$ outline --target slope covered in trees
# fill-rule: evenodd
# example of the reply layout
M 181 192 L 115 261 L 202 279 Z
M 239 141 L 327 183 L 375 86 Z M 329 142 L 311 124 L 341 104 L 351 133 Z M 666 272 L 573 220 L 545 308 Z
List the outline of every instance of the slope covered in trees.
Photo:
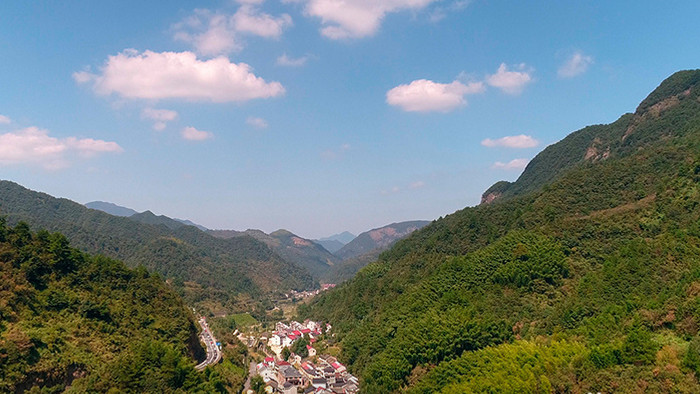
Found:
M 131 271 L 120 262 L 104 257 L 92 257 L 72 248 L 62 234 L 43 231 L 33 234 L 25 223 L 19 223 L 14 228 L 6 227 L 5 220 L 0 219 L 0 365 L 0 392 L 22 392 L 35 388 L 43 388 L 49 392 L 61 392 L 67 387 L 73 392 L 105 392 L 110 389 L 119 392 L 154 392 L 215 391 L 224 386 L 194 370 L 195 360 L 203 358 L 204 352 L 197 338 L 198 330 L 188 309 L 177 294 L 157 276 L 141 267 Z
M 242 232 L 231 230 L 209 230 L 208 233 L 218 238 L 229 239 L 245 236 L 249 236 L 265 244 L 286 261 L 297 265 L 305 269 L 317 280 L 325 275 L 339 259 L 328 251 L 322 246 L 310 240 L 302 238 L 294 234 L 287 230 L 281 229 L 268 234 L 262 231 L 250 229 Z
M 354 279 L 314 300 L 301 314 L 331 321 L 343 346 L 342 357 L 362 379 L 364 392 L 542 392 L 699 392 L 700 360 L 700 169 L 700 71 L 684 71 L 671 76 L 641 104 L 634 114 L 625 114 L 615 123 L 584 128 L 540 152 L 515 183 L 493 185 L 500 194 L 487 204 L 458 211 L 410 235 L 358 273 Z
M 55 198 L 43 193 L 34 192 L 9 181 L 0 181 L 0 214 L 5 215 L 9 224 L 25 221 L 34 227 L 64 233 L 72 244 L 84 251 L 95 253 L 122 260 L 133 268 L 140 264 L 151 270 L 159 273 L 182 293 L 189 304 L 216 310 L 250 307 L 251 300 L 255 303 L 271 294 L 290 289 L 304 289 L 314 285 L 311 277 L 304 269 L 283 260 L 264 244 L 250 237 L 239 237 L 231 239 L 218 239 L 191 226 L 186 226 L 174 220 L 145 213 L 140 215 L 145 223 L 128 218 L 112 216 L 100 211 L 90 209 L 69 200 Z

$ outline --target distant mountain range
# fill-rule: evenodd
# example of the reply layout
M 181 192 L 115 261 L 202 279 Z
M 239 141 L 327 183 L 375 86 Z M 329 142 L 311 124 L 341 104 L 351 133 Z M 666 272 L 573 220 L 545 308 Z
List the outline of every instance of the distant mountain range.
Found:
M 300 237 L 287 230 L 282 229 L 268 234 L 260 230 L 249 229 L 244 231 L 230 230 L 211 230 L 190 221 L 155 214 L 149 211 L 139 213 L 133 209 L 102 201 L 94 201 L 84 205 L 89 208 L 99 210 L 117 216 L 121 216 L 140 223 L 165 227 L 173 232 L 185 226 L 194 226 L 217 238 L 228 239 L 244 236 L 249 236 L 265 244 L 284 260 L 307 270 L 315 280 L 334 283 L 349 279 L 360 269 L 369 263 L 375 261 L 381 252 L 389 248 L 395 242 L 429 223 L 428 221 L 411 221 L 395 223 L 368 231 L 357 236 L 347 231 L 315 240 L 311 240 Z
M 47 194 L 36 192 L 9 181 L 0 181 L 0 211 L 11 226 L 23 220 L 36 230 L 60 231 L 68 237 L 73 245 L 82 250 L 122 260 L 132 267 L 140 265 L 157 272 L 181 291 L 188 303 L 213 310 L 231 310 L 241 306 L 240 302 L 260 301 L 275 294 L 293 289 L 301 290 L 313 287 L 314 281 L 308 271 L 282 258 L 270 249 L 266 244 L 248 236 L 225 240 L 214 237 L 192 226 L 187 226 L 173 219 L 146 212 L 128 217 L 113 216 L 99 210 L 91 209 L 69 200 L 55 198 Z
M 345 232 L 337 234 L 327 237 L 318 239 L 313 241 L 323 246 L 327 250 L 332 253 L 334 253 L 341 249 L 342 247 L 353 240 L 356 236 L 349 232 L 345 231 Z
M 208 233 L 219 238 L 233 238 L 243 236 L 249 236 L 264 243 L 279 255 L 286 260 L 302 267 L 309 271 L 314 278 L 318 279 L 324 276 L 330 269 L 335 264 L 341 260 L 322 246 L 310 240 L 302 238 L 286 230 L 278 230 L 272 233 L 267 234 L 262 231 L 250 229 L 242 232 L 233 230 L 210 230 Z
M 83 204 L 88 208 L 102 211 L 111 215 L 136 219 L 141 222 L 152 224 L 164 224 L 172 229 L 179 228 L 169 221 L 176 221 L 182 224 L 196 227 L 203 231 L 209 230 L 203 226 L 186 219 L 170 218 L 166 216 L 155 216 L 151 211 L 146 211 L 140 214 L 136 211 L 130 208 L 124 207 L 113 203 L 101 201 L 95 201 Z M 143 215 L 140 217 L 137 215 Z
M 334 253 L 341 261 L 332 267 L 322 280 L 326 282 L 336 283 L 352 278 L 359 270 L 371 262 L 376 261 L 380 254 L 391 247 L 395 242 L 406 237 L 415 231 L 429 224 L 431 221 L 419 221 L 421 220 L 394 223 L 362 233 Z

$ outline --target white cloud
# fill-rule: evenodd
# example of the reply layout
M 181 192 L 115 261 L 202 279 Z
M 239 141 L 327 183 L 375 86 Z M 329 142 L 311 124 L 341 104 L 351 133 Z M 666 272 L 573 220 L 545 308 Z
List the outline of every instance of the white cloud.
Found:
M 531 74 L 532 70 L 527 68 L 525 64 L 521 64 L 516 66 L 517 71 L 508 71 L 508 68 L 505 63 L 502 63 L 495 74 L 487 76 L 486 80 L 489 85 L 500 89 L 504 92 L 508 94 L 516 95 L 521 93 L 525 86 L 533 81 Z
M 412 182 L 409 186 L 409 188 L 413 189 L 417 189 L 425 187 L 425 182 L 421 181 L 415 181 L 417 182 Z
M 177 24 L 173 25 L 174 39 L 190 43 L 200 55 L 213 56 L 225 54 L 241 50 L 244 46 L 239 35 L 253 35 L 268 38 L 279 38 L 282 34 L 284 29 L 292 25 L 292 18 L 287 14 L 283 14 L 277 17 L 261 12 L 255 5 L 260 4 L 260 1 L 238 1 L 242 4 L 234 15 L 217 12 L 205 9 L 196 9 L 193 14 Z
M 288 14 L 284 14 L 278 17 L 274 17 L 268 14 L 261 12 L 255 8 L 250 6 L 242 6 L 232 17 L 232 22 L 236 31 L 268 38 L 277 38 L 281 36 L 284 29 L 292 25 L 292 19 Z
M 299 58 L 294 58 L 288 57 L 286 53 L 277 58 L 276 64 L 281 66 L 296 67 L 302 66 L 308 61 L 308 56 L 303 56 Z
M 219 55 L 241 50 L 243 45 L 238 40 L 235 34 L 235 30 L 230 24 L 228 16 L 214 13 L 208 10 L 195 10 L 194 14 L 174 26 L 175 31 L 174 38 L 176 40 L 183 41 L 191 44 L 199 54 L 206 56 Z
M 7 124 L 11 123 L 11 119 L 9 117 L 2 115 L 0 115 L 0 124 Z
M 194 127 L 187 127 L 182 130 L 181 134 L 184 139 L 192 141 L 200 141 L 212 138 L 213 136 L 212 132 L 203 131 L 199 130 Z
M 306 3 L 305 10 L 306 15 L 320 18 L 323 26 L 321 30 L 321 34 L 331 39 L 360 38 L 373 35 L 377 32 L 385 14 L 407 10 L 418 11 L 439 0 L 303 0 L 299 1 L 287 0 L 287 2 L 302 2 Z
M 140 53 L 134 50 L 126 50 L 118 54 L 109 57 L 99 74 L 92 74 L 86 71 L 73 73 L 73 78 L 79 83 L 90 83 L 97 94 L 104 95 L 116 94 L 128 99 L 181 99 L 195 101 L 227 102 L 276 97 L 284 94 L 285 88 L 278 82 L 268 82 L 252 73 L 251 67 L 244 63 L 234 64 L 224 57 L 219 57 L 205 61 L 199 60 L 193 52 L 157 52 L 147 51 Z
M 593 57 L 585 55 L 581 52 L 575 52 L 558 70 L 558 76 L 561 78 L 571 78 L 579 75 L 585 73 L 590 65 L 593 64 Z
M 439 112 L 447 112 L 453 110 L 458 107 L 466 105 L 465 95 L 481 93 L 485 90 L 483 82 L 472 82 L 465 84 L 456 80 L 448 84 L 437 83 L 429 80 L 422 79 L 416 80 L 407 85 L 400 85 L 389 90 L 386 95 L 386 100 L 388 104 L 399 107 L 405 111 L 424 112 L 438 111 Z
M 178 117 L 178 113 L 175 111 L 165 109 L 161 109 L 145 108 L 142 112 L 141 117 L 144 119 L 149 119 L 154 121 L 153 128 L 158 131 L 164 130 L 167 125 L 167 123 L 174 120 Z
M 72 155 L 89 158 L 101 153 L 118 153 L 124 151 L 117 143 L 88 138 L 82 139 L 71 137 L 61 139 L 49 136 L 49 131 L 35 127 L 30 127 L 0 135 L 0 165 L 9 165 L 22 164 L 37 165 L 49 169 L 60 169 L 68 166 Z
M 249 125 L 259 129 L 263 129 L 268 127 L 268 124 L 266 120 L 261 118 L 255 117 L 248 117 L 245 122 Z
M 487 147 L 495 147 L 518 148 L 531 148 L 536 147 L 540 142 L 532 137 L 527 135 L 522 134 L 515 136 L 508 136 L 493 140 L 488 138 L 483 140 L 480 144 Z
M 498 161 L 493 164 L 492 168 L 496 169 L 513 170 L 521 170 L 525 168 L 530 161 L 527 159 L 514 159 L 507 163 L 505 163 Z

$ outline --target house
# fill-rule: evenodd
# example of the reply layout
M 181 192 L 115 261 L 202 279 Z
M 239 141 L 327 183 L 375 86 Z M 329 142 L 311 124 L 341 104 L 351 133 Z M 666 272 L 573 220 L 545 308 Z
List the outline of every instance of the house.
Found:
M 311 386 L 315 388 L 324 388 L 324 389 L 328 387 L 326 379 L 322 378 L 323 377 L 319 377 L 317 378 L 313 378 L 311 381 Z
M 302 357 L 294 353 L 291 353 L 288 360 L 291 364 L 296 365 L 300 364 L 302 360 Z
M 308 352 L 308 356 L 311 357 L 317 356 L 316 355 L 316 349 L 309 345 L 306 346 Z
M 297 394 L 297 386 L 289 382 L 287 382 L 282 385 L 281 386 L 281 391 L 279 391 L 283 394 Z
M 285 366 L 280 366 L 278 373 L 278 382 L 281 384 L 290 383 L 296 386 L 304 386 L 304 380 L 302 374 L 292 366 L 287 365 Z
M 337 361 L 331 364 L 331 365 L 336 372 L 341 374 L 345 372 L 348 369 Z
M 312 363 L 305 362 L 300 364 L 302 374 L 309 380 L 313 379 L 313 378 L 317 377 L 317 374 L 315 368 Z
M 273 334 L 269 340 L 269 346 L 282 346 L 283 341 L 284 340 L 282 339 L 287 337 L 283 334 L 277 333 L 277 332 Z

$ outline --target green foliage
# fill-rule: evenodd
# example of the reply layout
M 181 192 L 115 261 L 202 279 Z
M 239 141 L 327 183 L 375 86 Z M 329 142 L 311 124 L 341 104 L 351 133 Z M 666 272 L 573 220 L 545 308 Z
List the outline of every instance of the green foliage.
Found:
M 308 350 L 306 346 L 310 344 L 309 340 L 306 337 L 302 336 L 302 337 L 295 341 L 291 349 L 292 352 L 302 357 L 303 358 L 308 357 Z
M 683 366 L 694 372 L 696 376 L 700 376 L 700 336 L 694 336 L 690 342 L 685 356 L 683 360 Z
M 284 360 L 288 360 L 292 352 L 291 351 L 288 347 L 284 347 L 281 352 L 281 358 Z
M 202 359 L 204 352 L 199 342 L 193 318 L 177 294 L 156 276 L 142 268 L 130 270 L 120 262 L 104 257 L 92 257 L 71 248 L 64 235 L 43 231 L 33 234 L 24 222 L 10 229 L 0 220 L 0 357 L 0 392 L 38 391 L 58 392 L 68 388 L 73 392 L 133 392 L 156 393 L 183 392 L 225 392 L 231 385 L 208 378 L 194 369 L 195 359 Z M 245 375 L 245 368 L 239 374 Z
M 42 236 L 43 241 L 60 250 L 68 241 L 81 250 L 121 260 L 131 267 L 142 265 L 149 270 L 156 272 L 175 286 L 188 303 L 202 310 L 231 311 L 246 310 L 268 298 L 291 289 L 302 290 L 314 285 L 313 279 L 306 270 L 281 258 L 263 243 L 246 236 L 229 239 L 219 239 L 195 228 L 165 217 L 157 217 L 149 212 L 130 218 L 112 216 L 65 199 L 59 199 L 29 190 L 9 181 L 0 181 L 0 210 L 7 218 L 7 223 L 17 225 L 9 242 L 18 247 L 32 241 L 28 225 L 18 223 L 24 221 L 35 227 L 66 234 L 55 239 L 47 239 L 48 233 Z M 58 265 L 57 269 L 70 270 L 70 266 L 63 266 L 67 256 L 56 253 L 57 260 L 49 263 Z M 35 266 L 36 274 L 40 275 L 41 267 Z
M 698 346 L 693 341 L 684 353 L 686 339 L 697 337 L 700 324 L 700 90 L 700 71 L 677 74 L 655 91 L 637 113 L 625 115 L 612 124 L 587 127 L 542 151 L 515 183 L 497 185 L 503 196 L 491 204 L 465 209 L 438 220 L 394 246 L 344 284 L 299 308 L 300 316 L 330 321 L 342 346 L 342 358 L 361 378 L 366 392 L 398 392 L 417 387 L 422 392 L 533 392 L 697 392 L 700 388 L 692 372 L 697 370 Z M 573 352 L 540 364 L 539 359 L 561 342 Z M 496 358 L 491 349 L 499 349 L 503 355 Z

